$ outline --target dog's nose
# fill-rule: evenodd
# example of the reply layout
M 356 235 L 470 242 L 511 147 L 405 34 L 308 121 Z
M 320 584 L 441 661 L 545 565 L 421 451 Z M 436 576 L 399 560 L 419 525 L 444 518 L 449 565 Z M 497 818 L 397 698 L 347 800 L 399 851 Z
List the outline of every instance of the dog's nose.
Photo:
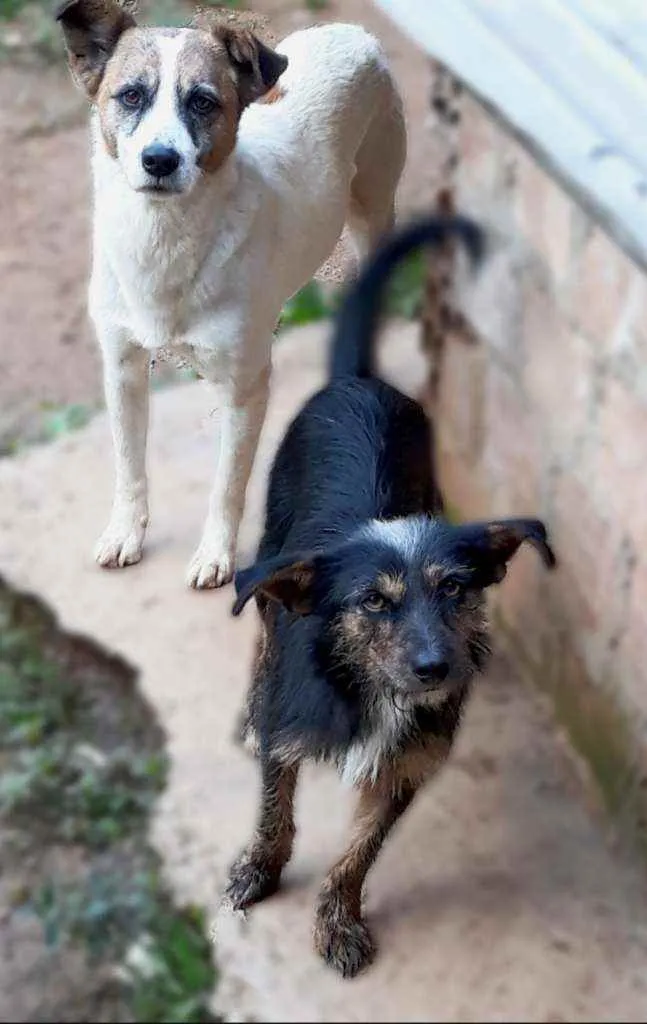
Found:
M 145 171 L 152 176 L 159 178 L 167 177 L 174 173 L 177 169 L 180 163 L 180 155 L 172 148 L 159 144 L 152 144 L 144 149 L 142 153 L 142 164 Z
M 421 682 L 428 683 L 441 683 L 446 679 L 449 673 L 449 663 L 441 657 L 435 656 L 431 653 L 427 651 L 415 656 L 412 661 L 412 668 L 415 675 Z

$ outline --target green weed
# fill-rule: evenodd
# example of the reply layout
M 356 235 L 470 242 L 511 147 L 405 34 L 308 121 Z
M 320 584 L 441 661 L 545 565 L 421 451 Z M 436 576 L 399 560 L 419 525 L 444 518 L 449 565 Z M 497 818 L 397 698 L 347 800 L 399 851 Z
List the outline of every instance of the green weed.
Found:
M 20 879 L 20 865 L 30 863 L 29 873 L 12 891 L 12 912 L 36 915 L 42 924 L 45 943 L 56 952 L 77 946 L 84 950 L 90 965 L 111 965 L 118 993 L 113 1019 L 146 1022 L 186 1021 L 192 1023 L 215 1020 L 208 1010 L 208 1000 L 216 979 L 204 918 L 198 909 L 175 907 L 160 877 L 158 859 L 146 840 L 150 811 L 166 780 L 168 764 L 161 733 L 123 665 L 103 658 L 79 642 L 63 636 L 37 603 L 15 595 L 0 583 L 0 819 L 20 841 L 20 855 L 10 869 Z M 74 849 L 73 873 L 65 869 L 65 849 Z

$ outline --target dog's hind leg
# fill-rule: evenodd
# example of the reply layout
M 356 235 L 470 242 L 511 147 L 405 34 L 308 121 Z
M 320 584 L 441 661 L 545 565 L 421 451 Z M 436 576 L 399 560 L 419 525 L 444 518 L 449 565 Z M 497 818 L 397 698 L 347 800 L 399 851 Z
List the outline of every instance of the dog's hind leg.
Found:
M 209 373 L 208 362 L 200 364 L 201 372 L 213 384 L 216 400 L 215 412 L 218 425 L 216 473 L 209 498 L 208 510 L 200 543 L 189 566 L 187 580 L 189 586 L 200 589 L 219 587 L 228 582 L 233 574 L 237 536 L 243 512 L 247 487 L 266 411 L 269 392 L 270 367 L 269 362 L 250 384 L 248 379 L 219 381 L 216 376 L 220 368 L 216 360 L 214 374 Z
M 294 797 L 300 763 L 284 764 L 272 758 L 263 758 L 261 807 L 256 831 L 251 843 L 230 869 L 229 879 L 224 898 L 237 910 L 243 909 L 272 895 L 279 886 L 281 874 L 291 855 L 295 832 L 294 817 Z
M 367 784 L 362 788 L 354 817 L 354 837 L 347 851 L 330 872 L 323 886 L 317 902 L 314 935 L 315 947 L 324 960 L 346 977 L 351 977 L 372 961 L 375 951 L 373 941 L 361 915 L 362 888 L 367 874 L 391 829 L 410 804 L 416 791 L 414 784 L 406 784 L 392 791 Z
M 395 96 L 389 96 L 369 127 L 357 153 L 355 161 L 356 170 L 350 185 L 350 199 L 347 224 L 357 259 L 359 263 L 372 251 L 382 238 L 392 230 L 395 222 L 395 195 L 406 157 L 406 132 L 401 104 Z
M 148 418 L 150 355 L 146 350 L 132 343 L 129 337 L 120 329 L 107 328 L 98 330 L 103 355 L 105 396 L 113 440 L 115 463 L 115 488 L 111 517 L 95 548 L 95 557 L 100 566 L 114 568 L 136 563 L 141 559 L 144 536 L 148 520 L 147 484 L 145 467 Z
M 351 190 L 351 199 L 347 219 L 347 225 L 356 261 L 356 270 L 361 265 L 378 243 L 380 239 L 391 231 L 395 223 L 395 213 L 393 203 L 389 204 L 385 209 L 369 209 Z

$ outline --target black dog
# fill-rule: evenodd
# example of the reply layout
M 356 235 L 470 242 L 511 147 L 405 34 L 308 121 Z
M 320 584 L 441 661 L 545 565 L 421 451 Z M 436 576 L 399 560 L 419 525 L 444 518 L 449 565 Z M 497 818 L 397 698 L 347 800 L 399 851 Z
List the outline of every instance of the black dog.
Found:
M 293 801 L 300 763 L 306 757 L 332 762 L 360 791 L 352 843 L 325 880 L 316 909 L 315 946 L 327 962 L 349 977 L 372 959 L 374 947 L 361 915 L 361 886 L 388 833 L 426 779 L 436 772 L 448 756 L 472 678 L 483 668 L 489 651 L 484 591 L 504 578 L 507 562 L 526 539 L 538 548 L 547 567 L 555 562 L 542 522 L 527 518 L 452 526 L 441 518 L 442 500 L 433 475 L 431 424 L 418 404 L 372 375 L 372 355 L 382 293 L 396 262 L 421 243 L 437 245 L 453 235 L 464 241 L 473 256 L 478 256 L 481 238 L 476 226 L 461 218 L 432 218 L 394 235 L 373 258 L 347 296 L 336 323 L 330 384 L 312 398 L 295 419 L 281 445 L 271 473 L 264 533 L 255 566 L 237 573 L 235 615 L 255 595 L 262 626 L 243 732 L 261 757 L 262 793 L 258 828 L 248 848 L 231 869 L 227 894 L 235 908 L 244 908 L 274 892 L 290 855 L 294 836 Z

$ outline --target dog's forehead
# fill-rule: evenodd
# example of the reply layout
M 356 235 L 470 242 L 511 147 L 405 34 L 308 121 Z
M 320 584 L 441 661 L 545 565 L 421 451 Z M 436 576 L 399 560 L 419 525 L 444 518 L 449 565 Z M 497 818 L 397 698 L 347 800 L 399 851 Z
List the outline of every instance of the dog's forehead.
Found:
M 153 83 L 158 81 L 161 73 L 162 55 L 159 43 L 162 33 L 177 34 L 178 30 L 153 29 L 144 27 L 134 27 L 125 31 L 120 38 L 107 64 L 104 79 L 105 90 L 110 94 L 123 83 L 133 81 L 145 81 Z
M 187 89 L 199 82 L 209 82 L 222 89 L 235 84 L 236 76 L 224 44 L 216 35 L 197 29 L 188 30 L 177 59 L 176 72 L 179 89 Z
M 363 527 L 357 539 L 365 550 L 365 568 L 370 571 L 406 577 L 421 572 L 429 582 L 438 583 L 451 571 L 464 568 L 464 554 L 456 544 L 455 530 L 443 520 L 432 519 L 426 516 L 413 516 L 404 518 L 383 521 L 375 520 Z
M 216 85 L 223 84 L 223 79 L 233 83 L 235 75 L 223 43 L 215 34 L 192 28 L 170 28 L 142 27 L 136 26 L 123 33 L 106 67 L 105 82 L 111 94 L 123 83 L 131 81 L 144 81 L 154 85 L 171 72 L 180 90 L 186 89 L 197 82 L 211 82 Z
M 423 516 L 412 516 L 404 518 L 385 520 L 373 520 L 362 529 L 360 539 L 374 546 L 376 554 L 381 551 L 384 556 L 391 555 L 404 566 L 414 563 L 425 557 L 426 551 L 437 546 L 443 528 L 435 521 Z

